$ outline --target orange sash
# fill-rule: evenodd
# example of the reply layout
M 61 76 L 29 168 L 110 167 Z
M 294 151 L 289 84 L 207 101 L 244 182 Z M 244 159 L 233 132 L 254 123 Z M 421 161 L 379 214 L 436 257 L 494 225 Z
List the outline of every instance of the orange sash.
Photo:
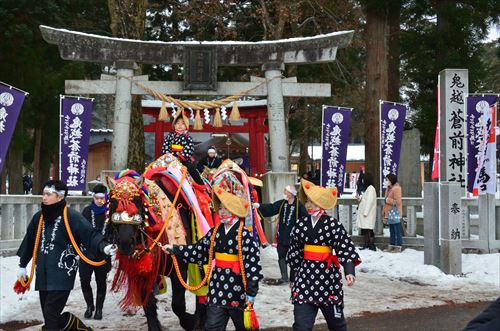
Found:
M 306 244 L 304 247 L 304 259 L 307 260 L 323 262 L 327 262 L 327 268 L 331 268 L 330 267 L 332 263 L 340 269 L 340 264 L 334 250 L 333 251 L 331 247 L 327 246 L 312 245 Z
M 215 255 L 215 265 L 216 267 L 233 269 L 232 270 L 234 273 L 239 274 L 241 273 L 240 263 L 239 258 L 237 254 L 233 254 L 221 253 L 216 252 Z

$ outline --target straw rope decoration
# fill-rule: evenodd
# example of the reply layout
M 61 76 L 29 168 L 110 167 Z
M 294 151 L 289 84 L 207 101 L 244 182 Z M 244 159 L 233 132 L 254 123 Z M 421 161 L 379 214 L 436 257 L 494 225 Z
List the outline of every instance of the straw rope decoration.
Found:
M 247 90 L 238 93 L 234 95 L 219 99 L 216 99 L 208 101 L 187 101 L 179 99 L 174 98 L 170 96 L 165 95 L 150 88 L 138 82 L 133 80 L 128 77 L 123 77 L 131 80 L 134 84 L 142 89 L 150 95 L 154 97 L 159 100 L 162 100 L 169 103 L 174 103 L 177 107 L 188 108 L 190 107 L 194 110 L 202 110 L 205 108 L 216 108 L 224 106 L 230 103 L 238 100 L 242 97 L 255 90 L 259 88 L 270 81 L 277 78 L 281 78 L 281 76 L 277 76 L 269 80 L 265 80 L 253 87 Z
M 158 119 L 161 121 L 169 121 L 169 115 L 166 106 L 166 101 L 180 110 L 190 108 L 195 112 L 194 125 L 193 130 L 199 130 L 203 129 L 203 125 L 199 111 L 210 108 L 217 109 L 215 110 L 213 127 L 222 127 L 222 123 L 219 108 L 233 102 L 233 104 L 229 120 L 233 121 L 237 121 L 241 119 L 240 113 L 238 108 L 237 101 L 242 97 L 259 88 L 263 85 L 277 78 L 281 78 L 281 76 L 277 76 L 267 80 L 265 80 L 249 89 L 238 93 L 234 95 L 219 99 L 215 99 L 210 101 L 186 101 L 178 99 L 165 95 L 146 86 L 138 82 L 133 80 L 129 77 L 119 77 L 122 78 L 128 79 L 134 84 L 155 98 L 162 101 L 162 103 Z

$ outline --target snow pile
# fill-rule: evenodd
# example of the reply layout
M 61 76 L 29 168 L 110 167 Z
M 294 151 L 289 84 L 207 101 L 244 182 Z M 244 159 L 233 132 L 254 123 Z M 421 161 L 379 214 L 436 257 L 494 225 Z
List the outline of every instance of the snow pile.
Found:
M 356 284 L 352 287 L 345 286 L 345 316 L 359 315 L 365 312 L 373 312 L 440 305 L 452 302 L 458 303 L 496 299 L 500 292 L 500 254 L 463 254 L 463 275 L 459 276 L 444 275 L 438 268 L 423 264 L 423 252 L 408 249 L 401 253 L 387 253 L 380 251 L 374 252 L 366 250 L 360 251 L 362 263 L 357 269 Z M 17 272 L 18 257 L 0 258 L 0 323 L 16 320 L 43 320 L 39 306 L 38 293 L 31 291 L 19 298 L 11 289 Z M 255 306 L 261 327 L 291 326 L 293 322 L 293 307 L 289 302 L 290 292 L 288 285 L 272 286 L 261 283 Z M 104 309 L 104 317 L 102 321 L 88 320 L 88 324 L 96 329 L 131 330 L 145 330 L 146 320 L 141 308 L 135 315 L 128 315 L 117 307 L 122 293 L 108 293 Z M 177 319 L 170 308 L 171 296 L 170 292 L 165 295 L 158 296 L 160 322 L 171 330 L 181 330 Z M 276 249 L 269 247 L 261 251 L 264 275 L 268 278 L 279 278 Z M 82 318 L 85 308 L 78 277 L 68 302 L 67 309 Z M 187 292 L 186 299 L 189 312 L 194 312 L 194 296 Z M 318 313 L 317 322 L 324 322 L 322 316 Z M 38 330 L 34 327 L 24 330 Z

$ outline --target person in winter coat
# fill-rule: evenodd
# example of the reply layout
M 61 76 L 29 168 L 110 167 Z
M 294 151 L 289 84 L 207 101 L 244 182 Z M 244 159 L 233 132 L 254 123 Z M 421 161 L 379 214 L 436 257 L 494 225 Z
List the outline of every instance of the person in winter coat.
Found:
M 244 225 L 244 219 L 248 213 L 248 202 L 242 198 L 225 191 L 220 187 L 214 187 L 213 200 L 220 219 L 220 225 L 213 228 L 199 241 L 192 245 L 165 245 L 163 249 L 188 263 L 207 264 L 211 250 L 215 259 L 214 268 L 211 275 L 208 295 L 205 327 L 207 331 L 225 330 L 229 319 L 231 319 L 237 331 L 245 330 L 243 318 L 243 312 L 247 304 L 254 301 L 259 288 L 259 281 L 263 278 L 261 270 L 259 245 Z
M 364 237 L 365 241 L 364 247 L 361 249 L 368 249 L 376 251 L 376 248 L 374 242 L 374 230 L 376 218 L 376 208 L 377 200 L 376 191 L 373 184 L 373 177 L 369 172 L 364 176 L 363 183 L 364 189 L 361 197 L 357 196 L 358 200 L 360 201 L 357 212 L 357 225 L 360 230 L 361 228 L 361 233 Z
M 286 255 L 290 246 L 290 234 L 297 221 L 301 218 L 308 217 L 306 209 L 296 196 L 297 192 L 294 186 L 290 185 L 287 185 L 284 190 L 284 194 L 283 199 L 277 201 L 271 204 L 264 204 L 254 203 L 254 207 L 258 208 L 264 217 L 271 217 L 278 214 L 278 223 L 276 229 L 276 238 L 278 257 L 278 262 L 281 274 L 281 278 L 279 283 L 285 283 L 289 281 L 288 274 L 288 269 L 286 261 Z
M 401 252 L 403 243 L 402 236 L 402 231 L 400 222 L 402 215 L 402 190 L 396 175 L 392 174 L 388 174 L 385 178 L 385 182 L 384 186 L 386 187 L 385 198 L 385 203 L 383 209 L 383 215 L 384 219 L 388 219 L 388 223 L 390 228 L 390 244 L 386 251 L 391 252 Z M 399 219 L 394 220 L 388 216 L 390 215 L 392 209 L 392 213 L 397 211 L 399 214 Z M 392 208 L 397 207 L 394 209 Z
M 217 154 L 215 147 L 211 146 L 207 151 L 207 155 L 198 162 L 197 167 L 198 171 L 202 174 L 205 169 L 205 167 L 211 170 L 212 169 L 216 169 L 221 165 L 222 161 L 220 157 Z
M 302 179 L 300 196 L 302 201 L 307 200 L 305 205 L 310 216 L 302 219 L 297 224 L 293 230 L 291 244 L 287 256 L 287 261 L 293 271 L 291 282 L 292 293 L 291 298 L 294 308 L 294 317 L 293 330 L 298 331 L 312 330 L 318 310 L 321 310 L 330 330 L 343 331 L 347 330 L 343 310 L 343 298 L 341 270 L 342 265 L 348 286 L 352 286 L 355 281 L 355 268 L 361 261 L 353 243 L 341 223 L 324 212 L 333 208 L 337 201 L 337 188 L 324 188 Z
M 28 226 L 26 234 L 17 253 L 20 258 L 18 277 L 26 279 L 26 266 L 32 258 L 36 258 L 36 277 L 35 290 L 39 291 L 40 301 L 45 324 L 42 329 L 46 331 L 68 330 L 92 330 L 72 314 L 68 312 L 61 314 L 65 306 L 70 293 L 73 288 L 78 266 L 78 256 L 71 242 L 69 233 L 65 225 L 67 222 L 77 244 L 86 246 L 88 252 L 96 256 L 113 255 L 116 251 L 115 247 L 107 242 L 99 231 L 91 226 L 88 221 L 84 219 L 82 215 L 75 210 L 67 207 L 65 198 L 68 190 L 66 184 L 58 180 L 50 180 L 44 185 L 41 210 L 34 215 Z M 38 236 L 39 244 L 34 257 L 35 243 Z
M 107 275 L 111 268 L 111 261 L 108 260 L 106 264 L 101 266 L 92 266 L 81 259 L 79 267 L 80 280 L 82 292 L 87 305 L 84 317 L 90 319 L 95 308 L 94 320 L 102 320 L 102 311 L 104 302 L 106 295 L 107 286 L 106 281 Z M 107 188 L 101 184 L 97 184 L 93 189 L 93 199 L 92 203 L 83 209 L 82 214 L 92 227 L 99 231 L 103 236 L 107 237 L 106 231 L 108 228 L 105 223 L 106 217 L 108 193 Z M 96 302 L 94 307 L 93 294 L 91 284 L 92 273 L 94 274 L 97 287 L 96 296 Z
M 462 331 L 485 331 L 500 330 L 500 297 L 498 297 L 494 303 L 489 306 L 482 312 L 467 324 L 466 328 Z

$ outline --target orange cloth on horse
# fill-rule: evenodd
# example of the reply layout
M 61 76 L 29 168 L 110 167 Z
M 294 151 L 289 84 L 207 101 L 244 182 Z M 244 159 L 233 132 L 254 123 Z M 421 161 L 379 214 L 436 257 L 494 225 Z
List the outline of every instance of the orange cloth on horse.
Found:
M 312 245 L 304 244 L 304 259 L 314 261 L 327 262 L 327 268 L 331 268 L 330 267 L 333 262 L 340 270 L 340 264 L 334 250 L 328 246 Z
M 239 256 L 236 254 L 220 253 L 216 252 L 215 255 L 215 265 L 216 267 L 232 269 L 233 272 L 237 274 L 241 274 L 241 269 L 240 265 Z

